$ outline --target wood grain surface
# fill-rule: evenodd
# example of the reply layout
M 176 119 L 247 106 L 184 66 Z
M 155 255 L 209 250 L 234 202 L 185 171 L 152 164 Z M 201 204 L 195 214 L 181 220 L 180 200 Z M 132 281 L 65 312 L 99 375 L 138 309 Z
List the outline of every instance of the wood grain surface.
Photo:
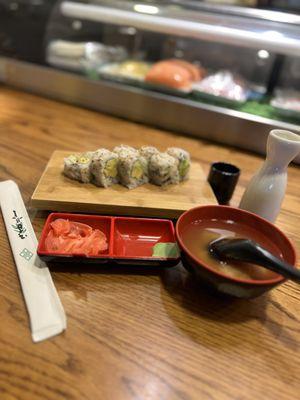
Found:
M 287 282 L 267 295 L 248 301 L 216 297 L 194 282 L 182 268 L 174 268 L 160 274 L 143 274 L 142 270 L 134 274 L 106 273 L 84 267 L 73 271 L 54 271 L 52 275 L 67 314 L 68 327 L 65 333 L 40 344 L 32 344 L 22 296 L 3 222 L 0 219 L 0 400 L 11 400 L 99 400 L 233 400 L 297 400 L 300 392 L 300 348 L 300 289 L 295 283 Z M 137 146 L 149 144 L 162 148 L 171 145 L 183 147 L 190 151 L 193 158 L 201 163 L 207 173 L 211 161 L 231 161 L 243 170 L 231 204 L 237 205 L 245 186 L 262 161 L 260 157 L 231 148 L 162 131 L 0 87 L 0 180 L 13 179 L 18 183 L 27 204 L 52 152 L 57 149 L 77 151 L 105 146 L 110 147 L 122 142 Z M 300 250 L 299 228 L 300 224 L 299 192 L 300 172 L 298 167 L 290 166 L 287 193 L 277 223 Z M 35 231 L 39 235 L 47 214 L 30 209 Z
M 176 185 L 171 185 L 160 187 L 150 184 L 145 184 L 130 190 L 118 184 L 105 189 L 91 184 L 84 184 L 70 179 L 62 174 L 64 158 L 69 156 L 71 152 L 59 151 L 53 153 L 32 196 L 31 205 L 36 208 L 43 210 L 83 212 L 93 212 L 105 214 L 173 218 L 178 218 L 184 211 L 201 204 L 216 204 L 217 202 L 200 164 L 196 162 L 192 162 L 189 175 L 189 179 Z

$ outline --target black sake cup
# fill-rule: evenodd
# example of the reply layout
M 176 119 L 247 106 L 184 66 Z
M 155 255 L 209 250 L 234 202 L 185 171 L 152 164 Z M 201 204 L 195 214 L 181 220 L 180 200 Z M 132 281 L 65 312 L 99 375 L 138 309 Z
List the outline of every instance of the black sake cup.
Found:
M 219 204 L 224 205 L 228 204 L 232 196 L 240 175 L 240 169 L 234 165 L 222 162 L 216 162 L 211 165 L 210 171 L 208 177 L 208 181 L 210 184 L 217 199 Z

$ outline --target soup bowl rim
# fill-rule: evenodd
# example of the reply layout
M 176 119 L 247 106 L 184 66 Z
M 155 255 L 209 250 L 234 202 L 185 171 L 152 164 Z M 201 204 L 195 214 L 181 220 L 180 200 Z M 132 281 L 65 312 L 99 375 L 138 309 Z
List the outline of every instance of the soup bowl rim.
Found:
M 201 206 L 197 206 L 190 209 L 181 214 L 177 221 L 175 231 L 176 229 L 176 234 L 177 240 L 182 251 L 188 255 L 197 265 L 198 268 L 204 268 L 211 273 L 216 275 L 224 279 L 236 282 L 238 283 L 262 286 L 267 285 L 274 285 L 279 284 L 288 279 L 278 274 L 278 277 L 270 279 L 258 280 L 260 279 L 248 279 L 236 278 L 222 273 L 209 266 L 209 264 L 204 261 L 196 256 L 187 248 L 182 239 L 182 233 L 180 225 L 185 217 L 196 210 L 201 209 L 215 208 L 222 209 L 230 209 L 235 211 L 233 212 L 239 212 L 250 215 L 262 223 L 269 226 L 271 230 L 277 231 L 278 234 L 284 238 L 287 243 L 289 247 L 288 251 L 291 252 L 292 257 L 294 261 L 292 264 L 294 268 L 296 268 L 297 258 L 296 251 L 294 246 L 287 236 L 276 226 L 267 220 L 261 217 L 256 214 L 239 208 L 226 205 L 205 205 Z

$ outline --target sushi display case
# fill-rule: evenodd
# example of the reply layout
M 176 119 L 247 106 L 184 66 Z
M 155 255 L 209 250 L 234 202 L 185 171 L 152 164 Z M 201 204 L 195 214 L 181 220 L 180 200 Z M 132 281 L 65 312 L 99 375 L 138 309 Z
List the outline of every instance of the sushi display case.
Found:
M 0 80 L 8 84 L 50 97 L 151 125 L 247 149 L 255 152 L 264 153 L 268 131 L 277 128 L 299 132 L 300 112 L 300 15 L 247 7 L 221 6 L 201 2 L 176 0 L 156 1 L 81 0 L 73 1 L 61 0 L 50 2 L 52 6 L 43 29 L 38 57 L 6 53 L 0 49 Z

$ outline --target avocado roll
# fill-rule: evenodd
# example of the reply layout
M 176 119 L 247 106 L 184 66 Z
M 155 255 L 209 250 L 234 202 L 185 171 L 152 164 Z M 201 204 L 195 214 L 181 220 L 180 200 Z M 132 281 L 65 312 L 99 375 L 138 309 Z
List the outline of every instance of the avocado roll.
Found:
M 159 153 L 153 155 L 150 159 L 148 166 L 150 182 L 160 186 L 164 186 L 169 184 L 178 183 L 179 181 L 178 165 L 178 161 L 173 157 L 165 153 Z
M 91 171 L 92 182 L 98 186 L 107 188 L 113 184 L 118 183 L 118 156 L 117 154 L 106 149 L 102 148 L 97 150 L 92 157 L 90 169 Z
M 64 159 L 64 175 L 72 179 L 85 183 L 89 183 L 91 180 L 91 174 L 90 169 L 91 159 L 93 155 L 93 152 L 87 152 L 85 153 L 77 154 L 73 154 L 68 157 Z
M 119 156 L 118 172 L 119 172 L 120 183 L 127 188 L 132 189 L 143 184 L 148 182 L 148 174 L 147 161 L 144 157 L 140 156 L 138 152 L 134 153 L 126 154 L 123 152 L 121 156 Z
M 187 151 L 180 148 L 172 147 L 171 147 L 166 150 L 166 153 L 173 157 L 177 160 L 178 164 L 177 165 L 179 176 L 179 180 L 181 181 L 187 179 L 190 167 L 190 155 Z

